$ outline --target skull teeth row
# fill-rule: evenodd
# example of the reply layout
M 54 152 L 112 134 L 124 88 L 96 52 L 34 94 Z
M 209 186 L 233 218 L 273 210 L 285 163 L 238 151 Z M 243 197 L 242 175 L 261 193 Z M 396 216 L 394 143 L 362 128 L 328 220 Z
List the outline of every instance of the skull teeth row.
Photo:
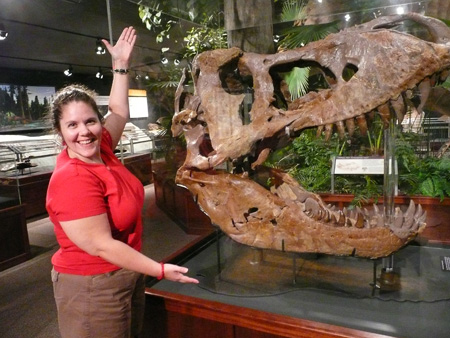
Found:
M 309 217 L 317 221 L 320 221 L 334 226 L 363 228 L 388 227 L 398 235 L 408 236 L 411 232 L 416 232 L 426 219 L 426 214 L 420 205 L 416 206 L 412 199 L 407 210 L 403 212 L 400 207 L 396 207 L 394 213 L 391 217 L 386 217 L 383 211 L 380 211 L 377 205 L 373 205 L 373 213 L 364 208 L 363 210 L 358 207 L 352 210 L 345 209 L 336 211 L 335 207 L 330 205 L 325 208 L 320 205 L 314 198 L 307 198 L 303 204 L 304 208 L 304 213 Z
M 385 128 L 387 128 L 391 116 L 391 112 L 394 112 L 397 119 L 401 122 L 408 111 L 415 111 L 421 113 L 431 87 L 435 86 L 437 82 L 444 82 L 447 78 L 449 76 L 450 70 L 445 70 L 438 74 L 434 74 L 430 77 L 426 78 L 419 83 L 416 88 L 405 91 L 400 95 L 379 106 L 372 111 L 343 121 L 339 121 L 334 124 L 328 124 L 319 126 L 317 130 L 317 136 L 320 136 L 324 132 L 326 141 L 330 139 L 335 126 L 340 139 L 343 139 L 347 130 L 349 137 L 354 134 L 357 125 L 362 136 L 366 136 L 368 128 L 367 117 L 372 121 L 376 113 L 379 115 Z M 419 91 L 420 103 L 416 108 L 411 99 L 415 91 Z

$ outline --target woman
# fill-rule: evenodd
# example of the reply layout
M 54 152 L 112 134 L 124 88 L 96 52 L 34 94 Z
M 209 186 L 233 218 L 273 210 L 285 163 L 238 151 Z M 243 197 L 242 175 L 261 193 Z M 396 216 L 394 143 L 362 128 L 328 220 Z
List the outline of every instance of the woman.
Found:
M 60 248 L 52 258 L 53 269 L 52 276 L 60 330 L 62 337 L 126 337 L 138 335 L 142 324 L 144 300 L 144 274 L 184 283 L 199 283 L 196 279 L 185 276 L 187 268 L 169 264 L 158 263 L 140 253 L 142 227 L 141 212 L 144 196 L 142 184 L 121 163 L 112 152 L 118 143 L 129 116 L 128 93 L 128 68 L 131 55 L 136 39 L 136 34 L 132 26 L 124 29 L 117 43 L 113 46 L 102 40 L 113 59 L 113 81 L 110 95 L 109 112 L 104 120 L 99 112 L 91 91 L 80 85 L 67 86 L 56 94 L 52 104 L 51 112 L 54 126 L 61 137 L 65 147 L 59 156 L 48 188 L 46 206 L 55 231 Z

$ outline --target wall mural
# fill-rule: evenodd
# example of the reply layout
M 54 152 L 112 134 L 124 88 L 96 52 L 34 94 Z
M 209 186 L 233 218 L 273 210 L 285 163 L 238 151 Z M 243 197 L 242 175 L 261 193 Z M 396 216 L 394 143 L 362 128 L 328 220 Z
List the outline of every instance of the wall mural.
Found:
M 411 204 L 407 211 L 396 208 L 392 224 L 385 224 L 383 212 L 374 207 L 373 212 L 359 210 L 351 212 L 336 210 L 325 205 L 318 195 L 306 191 L 291 177 L 285 173 L 261 166 L 271 150 L 280 147 L 306 128 L 322 126 L 329 130 L 336 126 L 338 130 L 351 129 L 357 124 L 363 130 L 366 123 L 365 114 L 376 111 L 387 124 L 392 111 L 400 121 L 413 104 L 417 110 L 423 106 L 431 87 L 447 78 L 450 65 L 450 30 L 442 21 L 412 13 L 403 15 L 381 17 L 367 23 L 349 28 L 303 47 L 270 55 L 262 55 L 244 52 L 237 48 L 208 51 L 201 54 L 194 60 L 192 71 L 194 94 L 183 92 L 188 73 L 183 77 L 176 94 L 176 113 L 173 118 L 172 131 L 175 136 L 184 133 L 187 144 L 187 156 L 177 173 L 176 182 L 190 190 L 198 204 L 218 227 L 237 242 L 255 247 L 294 252 L 307 252 L 375 258 L 388 256 L 405 245 L 424 229 L 426 216 L 421 207 Z M 279 74 L 293 67 L 306 64 L 315 66 L 320 69 L 328 87 L 291 101 L 289 92 Z M 393 29 L 408 20 L 425 27 L 427 40 Z M 232 173 L 215 169 L 226 161 L 233 165 Z M 416 93 L 421 102 L 412 102 L 411 93 Z M 249 110 L 248 119 L 242 113 L 246 105 Z M 354 75 L 347 76 L 350 69 Z M 249 92 L 252 96 L 248 105 Z
M 9 132 L 16 130 L 33 129 L 39 127 L 46 127 L 43 119 L 48 109 L 51 98 L 55 91 L 55 87 L 17 85 L 13 84 L 0 84 L 0 133 L 5 132 Z

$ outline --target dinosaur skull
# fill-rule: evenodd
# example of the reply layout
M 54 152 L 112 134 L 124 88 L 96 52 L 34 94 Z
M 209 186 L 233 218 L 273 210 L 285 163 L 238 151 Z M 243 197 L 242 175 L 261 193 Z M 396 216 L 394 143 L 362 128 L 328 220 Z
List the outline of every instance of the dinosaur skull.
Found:
M 421 110 L 432 85 L 441 77 L 446 77 L 450 62 L 450 29 L 440 21 L 414 14 L 378 18 L 365 24 L 347 29 L 300 48 L 269 55 L 246 53 L 237 48 L 214 50 L 200 54 L 194 61 L 192 71 L 194 95 L 186 94 L 183 89 L 187 73 L 183 76 L 176 94 L 172 131 L 175 136 L 184 132 L 187 143 L 187 155 L 184 163 L 178 171 L 176 181 L 190 190 L 201 208 L 225 233 L 238 242 L 256 247 L 297 252 L 312 252 L 375 258 L 387 256 L 411 241 L 425 226 L 425 216 L 420 206 L 410 205 L 406 212 L 397 207 L 392 222 L 386 224 L 384 215 L 375 207 L 373 212 L 358 210 L 352 213 L 327 207 L 317 195 L 306 191 L 286 173 L 262 168 L 262 164 L 271 150 L 285 143 L 301 130 L 314 126 L 323 127 L 329 135 L 335 125 L 341 134 L 347 129 L 350 134 L 357 123 L 363 132 L 366 124 L 365 114 L 377 111 L 385 122 L 393 112 L 401 121 L 408 107 Z M 293 101 L 284 83 L 277 74 L 300 64 L 312 64 L 319 67 L 330 88 L 311 92 Z M 412 20 L 426 26 L 433 41 L 428 41 L 391 29 L 394 25 L 405 20 Z M 226 161 L 231 161 L 237 166 L 249 160 L 249 167 L 238 175 L 215 169 Z M 275 183 L 269 190 L 251 179 L 256 174 L 269 178 Z M 248 121 L 241 113 L 243 105 L 248 104 L 249 82 L 253 93 Z M 413 105 L 407 92 L 420 91 L 422 101 L 417 107 Z M 356 73 L 350 78 L 345 78 L 344 73 L 349 67 Z

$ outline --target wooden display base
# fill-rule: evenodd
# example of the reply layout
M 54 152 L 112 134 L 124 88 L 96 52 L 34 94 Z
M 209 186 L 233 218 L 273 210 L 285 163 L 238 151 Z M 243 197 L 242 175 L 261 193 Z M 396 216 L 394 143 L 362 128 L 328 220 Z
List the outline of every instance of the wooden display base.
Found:
M 0 217 L 1 221 L 0 226 L 0 271 L 4 270 L 21 263 L 31 258 L 30 246 L 28 236 L 25 215 L 25 206 L 21 205 L 11 207 L 0 210 Z
M 33 172 L 27 173 L 26 170 L 23 175 L 4 177 L 0 177 L 0 196 L 20 196 L 20 203 L 25 206 L 26 213 L 25 211 L 26 218 L 28 218 L 44 214 L 46 213 L 45 203 L 48 184 L 52 173 L 52 171 L 38 172 Z
M 436 275 L 443 281 L 446 273 L 439 266 L 439 255 L 450 256 L 449 250 L 442 247 L 436 256 L 436 248 L 428 247 L 420 254 L 423 264 L 414 271 L 426 279 L 430 278 L 432 288 L 443 289 L 444 299 L 436 302 L 423 300 L 400 302 L 393 299 L 387 300 L 378 295 L 374 297 L 363 297 L 316 287 L 299 289 L 293 292 L 282 292 L 278 294 L 261 296 L 245 294 L 225 294 L 208 289 L 204 284 L 203 272 L 217 267 L 215 254 L 216 245 L 207 245 L 165 261 L 189 267 L 189 274 L 200 279 L 200 285 L 184 285 L 168 281 L 158 281 L 151 279 L 146 290 L 146 311 L 143 337 L 178 338 L 195 338 L 202 337 L 233 338 L 330 337 L 404 337 L 419 338 L 427 335 L 435 337 L 446 337 L 450 329 L 449 317 L 450 311 L 449 304 L 450 300 L 445 292 L 449 287 L 435 280 Z M 335 272 L 335 266 L 330 265 L 327 272 L 318 277 L 326 283 Z M 238 280 L 248 273 L 244 267 L 231 271 Z M 417 254 L 406 256 L 408 263 L 417 260 Z M 266 260 L 268 270 L 276 270 L 275 266 L 271 266 L 272 260 Z M 353 270 L 348 277 L 351 288 Z M 426 271 L 422 268 L 429 266 L 432 271 Z M 365 284 L 369 283 L 370 277 L 368 273 Z M 267 276 L 260 276 L 264 283 Z M 412 281 L 412 288 L 416 285 L 417 281 Z M 287 267 L 286 276 L 290 273 Z

